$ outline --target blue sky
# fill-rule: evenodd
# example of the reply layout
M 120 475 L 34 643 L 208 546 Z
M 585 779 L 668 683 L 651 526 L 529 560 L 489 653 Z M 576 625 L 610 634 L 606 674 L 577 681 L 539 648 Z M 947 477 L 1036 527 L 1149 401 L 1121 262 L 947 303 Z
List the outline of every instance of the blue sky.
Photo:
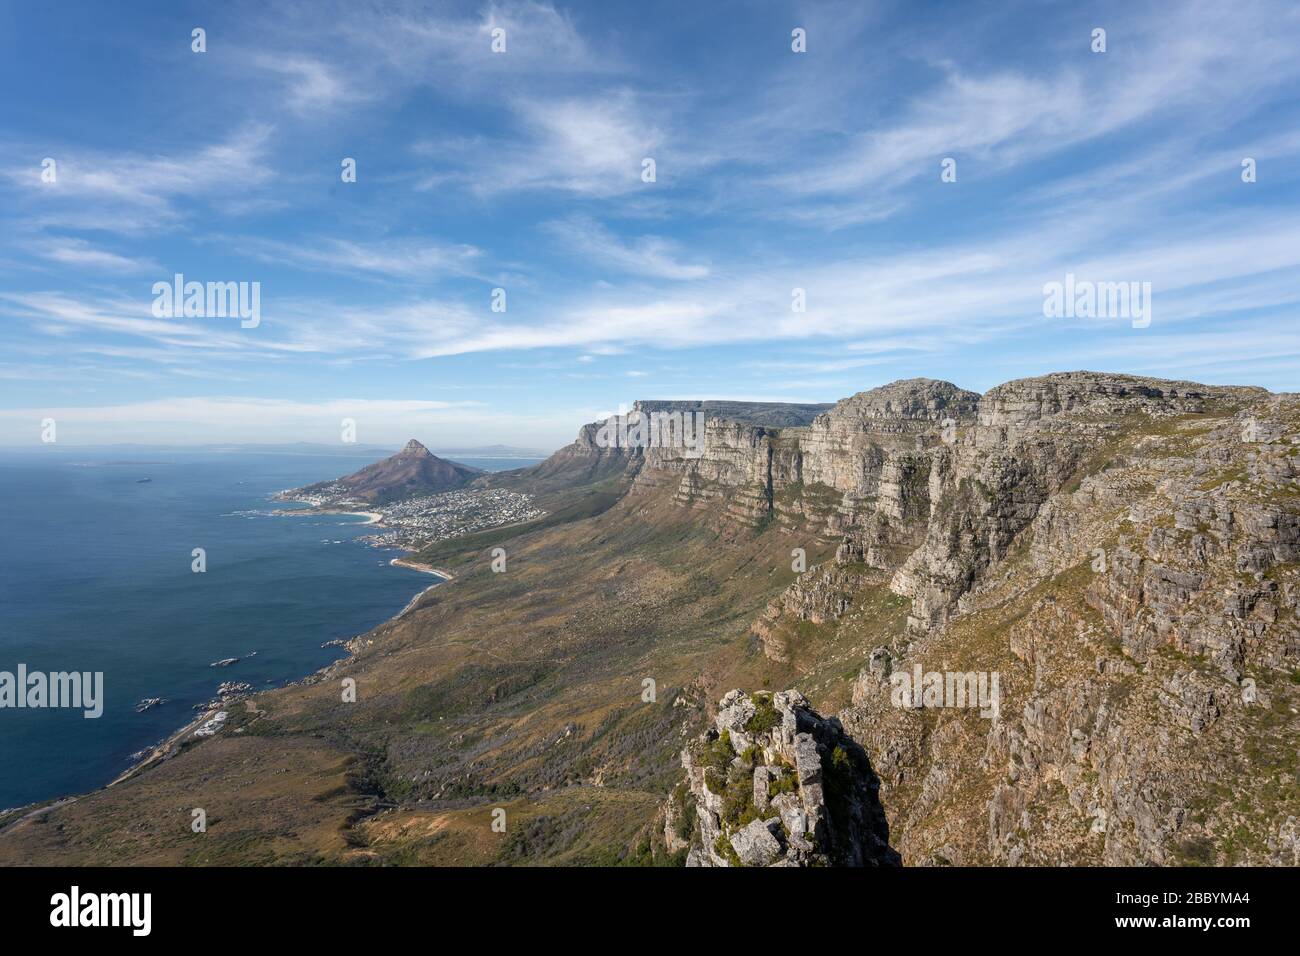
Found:
M 550 449 L 571 439 L 580 424 L 641 397 L 829 401 L 900 378 L 925 374 L 980 391 L 1012 378 L 1080 367 L 1294 390 L 1300 361 L 1300 9 L 1290 3 L 931 3 L 67 3 L 0 5 L 0 295 L 0 445 L 38 444 L 41 418 L 56 419 L 60 444 L 339 441 L 341 418 L 353 418 L 363 444 L 419 438 L 434 448 L 503 442 Z M 180 272 L 189 280 L 260 282 L 262 322 L 254 329 L 222 317 L 155 318 L 152 286 Z M 1097 282 L 1151 282 L 1152 321 L 1044 317 L 1044 285 L 1070 274 Z M 343 158 L 357 160 L 357 182 L 341 181 Z M 793 28 L 806 30 L 807 53 L 791 51 Z M 191 51 L 193 28 L 206 30 L 207 52 Z M 940 181 L 943 159 L 956 160 L 956 182 Z M 806 289 L 807 311 L 792 311 L 792 289 Z M 492 289 L 506 290 L 506 312 L 492 312 Z M 492 52 L 492 29 L 505 29 L 506 52 Z M 1255 159 L 1257 181 L 1242 182 L 1244 158 Z M 56 181 L 42 182 L 43 159 L 55 159 Z M 1091 51 L 1097 27 L 1106 29 L 1106 52 Z M 642 181 L 643 159 L 655 160 L 655 182 Z

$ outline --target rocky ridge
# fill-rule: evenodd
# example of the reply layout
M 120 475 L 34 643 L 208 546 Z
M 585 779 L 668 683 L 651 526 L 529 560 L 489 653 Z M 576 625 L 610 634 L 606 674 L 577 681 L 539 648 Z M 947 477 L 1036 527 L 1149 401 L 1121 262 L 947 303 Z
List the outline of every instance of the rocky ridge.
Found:
M 689 846 L 686 866 L 743 866 L 890 865 L 899 861 L 888 845 L 888 829 L 876 793 L 878 785 L 866 755 L 834 718 L 824 719 L 795 691 L 749 695 L 734 689 L 722 699 L 711 729 L 681 752 L 688 785 L 670 801 L 665 814 L 665 837 L 670 847 Z M 689 826 L 689 837 L 680 836 L 683 818 Z
M 834 633 L 883 571 L 892 592 L 910 603 L 906 629 L 874 647 L 862 647 L 863 665 L 842 723 L 878 764 L 886 808 L 899 827 L 903 855 L 912 862 L 1095 863 L 1286 862 L 1294 858 L 1299 786 L 1294 745 L 1300 673 L 1300 401 L 1265 391 L 1091 373 L 1066 373 L 1002 384 L 976 400 L 945 383 L 909 381 L 849 398 L 805 428 L 775 430 L 711 422 L 702 462 L 662 450 L 649 456 L 636 482 L 644 488 L 677 481 L 682 504 L 710 488 L 722 521 L 779 520 L 818 539 L 838 540 L 834 562 L 807 568 L 753 626 L 765 653 L 779 664 L 792 660 L 791 618 Z M 972 659 L 1002 673 L 1010 701 L 996 720 L 902 710 L 888 704 L 891 671 Z M 1230 765 L 1243 777 L 1224 781 L 1217 771 Z

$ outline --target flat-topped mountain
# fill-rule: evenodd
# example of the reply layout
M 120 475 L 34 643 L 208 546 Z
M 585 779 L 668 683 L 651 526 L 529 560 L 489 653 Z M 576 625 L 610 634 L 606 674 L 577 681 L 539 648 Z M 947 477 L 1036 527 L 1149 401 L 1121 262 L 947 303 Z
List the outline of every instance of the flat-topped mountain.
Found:
M 581 484 L 610 478 L 638 469 L 642 460 L 642 449 L 611 444 L 602 438 L 602 421 L 581 426 L 577 439 L 532 468 L 513 473 L 547 488 L 570 483 Z M 748 426 L 774 428 L 806 426 L 836 406 L 830 403 L 808 403 L 750 402 L 718 400 L 637 400 L 624 418 L 670 414 L 685 416 L 699 416 L 701 420 L 716 419 Z
M 280 497 L 306 500 L 320 498 L 329 504 L 346 499 L 376 504 L 421 495 L 431 495 L 462 487 L 481 474 L 482 470 L 437 457 L 418 441 L 412 438 L 398 453 L 336 480 L 318 483 L 282 493 Z
M 718 400 L 641 400 L 634 403 L 633 409 L 647 413 L 679 411 L 683 413 L 692 412 L 747 424 L 774 427 L 802 426 L 810 424 L 816 416 L 835 407 L 832 403 L 801 403 L 753 402 Z

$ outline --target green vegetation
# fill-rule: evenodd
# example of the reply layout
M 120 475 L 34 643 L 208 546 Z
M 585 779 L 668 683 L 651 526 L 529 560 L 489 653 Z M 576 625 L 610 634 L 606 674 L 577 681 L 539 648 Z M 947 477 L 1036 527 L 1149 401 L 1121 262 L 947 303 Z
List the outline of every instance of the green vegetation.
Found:
M 830 773 L 837 776 L 846 777 L 852 772 L 852 764 L 847 753 L 842 746 L 836 746 L 831 753 L 830 764 Z
M 1173 853 L 1180 866 L 1208 866 L 1213 864 L 1214 860 L 1213 844 L 1209 839 L 1202 837 L 1191 837 L 1174 844 Z
M 722 822 L 733 829 L 742 827 L 759 816 L 753 801 L 753 780 L 749 773 L 734 774 L 728 779 L 723 798 L 721 815 Z
M 712 769 L 725 776 L 736 754 L 731 743 L 729 732 L 724 730 L 719 737 L 711 741 L 702 748 L 697 757 L 699 765 L 707 769 Z
M 673 798 L 676 805 L 676 817 L 674 821 L 674 833 L 679 839 L 689 842 L 692 838 L 697 828 L 697 810 L 694 798 L 684 780 L 674 790 Z
M 728 786 L 726 776 L 713 768 L 705 768 L 704 773 L 704 783 L 707 789 L 714 794 L 725 795 Z
M 760 694 L 754 696 L 755 712 L 745 724 L 746 731 L 755 735 L 767 734 L 780 724 L 781 718 L 773 703 L 770 695 Z
M 854 762 L 850 754 L 841 746 L 836 746 L 830 753 L 822 755 L 824 790 L 827 809 L 835 828 L 841 832 L 847 832 L 851 804 L 855 797 L 854 792 L 855 781 Z
M 739 868 L 743 866 L 742 862 L 725 834 L 720 834 L 715 840 L 713 849 L 720 856 L 728 860 L 729 864 L 733 867 Z
M 793 794 L 798 792 L 798 780 L 796 774 L 786 772 L 769 781 L 768 789 L 769 799 L 788 793 Z

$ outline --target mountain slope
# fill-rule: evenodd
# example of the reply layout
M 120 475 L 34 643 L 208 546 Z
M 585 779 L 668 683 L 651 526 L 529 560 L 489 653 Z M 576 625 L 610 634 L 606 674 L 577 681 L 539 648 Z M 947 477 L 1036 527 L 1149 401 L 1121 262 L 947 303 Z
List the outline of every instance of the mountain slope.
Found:
M 282 493 L 284 498 L 307 498 L 318 496 L 374 503 L 381 503 L 415 496 L 436 494 L 464 486 L 481 474 L 481 470 L 436 457 L 413 438 L 398 453 L 342 478 L 319 483 Z

